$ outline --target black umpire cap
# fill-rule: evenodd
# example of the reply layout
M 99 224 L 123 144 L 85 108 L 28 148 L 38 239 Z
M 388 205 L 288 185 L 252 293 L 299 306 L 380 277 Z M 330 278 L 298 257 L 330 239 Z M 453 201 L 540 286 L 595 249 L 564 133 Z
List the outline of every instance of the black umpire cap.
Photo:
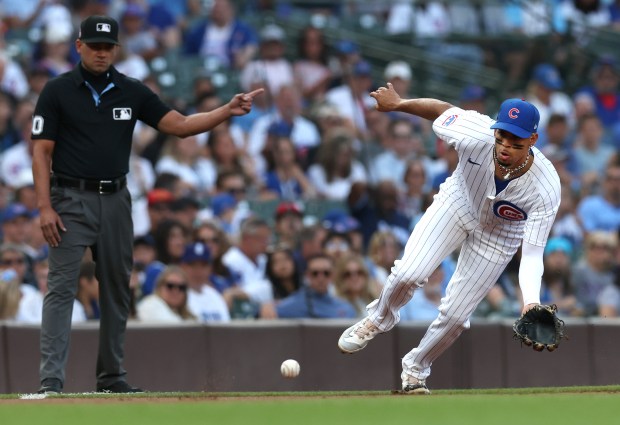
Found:
M 93 15 L 82 21 L 80 25 L 79 39 L 85 43 L 106 43 L 119 45 L 118 34 L 119 26 L 116 20 L 107 16 L 99 15 Z

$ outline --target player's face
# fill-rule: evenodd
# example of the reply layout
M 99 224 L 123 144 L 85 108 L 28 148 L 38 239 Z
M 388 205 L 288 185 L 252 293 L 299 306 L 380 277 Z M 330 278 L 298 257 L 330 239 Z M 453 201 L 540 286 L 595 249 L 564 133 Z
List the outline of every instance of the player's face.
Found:
M 108 70 L 115 58 L 118 50 L 118 46 L 110 43 L 84 43 L 77 39 L 76 47 L 81 57 L 82 64 L 86 70 L 96 75 L 102 74 Z
M 496 129 L 494 134 L 495 138 L 495 148 L 498 162 L 501 165 L 508 168 L 520 165 L 524 162 L 529 150 L 534 144 L 536 140 L 536 134 L 532 134 L 529 138 L 520 138 L 513 134 L 503 130 Z

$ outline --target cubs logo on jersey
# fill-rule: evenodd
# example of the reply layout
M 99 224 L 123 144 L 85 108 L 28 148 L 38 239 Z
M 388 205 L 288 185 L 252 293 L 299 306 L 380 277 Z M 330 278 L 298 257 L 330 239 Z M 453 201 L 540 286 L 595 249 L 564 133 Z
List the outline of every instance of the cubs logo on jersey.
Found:
M 499 217 L 505 219 L 512 221 L 521 221 L 527 219 L 527 215 L 524 211 L 513 204 L 507 201 L 500 201 L 494 204 L 493 209 L 494 214 Z

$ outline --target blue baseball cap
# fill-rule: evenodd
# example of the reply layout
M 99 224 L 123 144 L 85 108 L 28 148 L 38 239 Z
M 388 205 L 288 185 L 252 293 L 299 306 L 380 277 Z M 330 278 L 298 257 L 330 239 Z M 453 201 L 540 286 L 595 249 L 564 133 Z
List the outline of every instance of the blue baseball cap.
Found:
M 215 195 L 211 199 L 211 208 L 215 216 L 221 216 L 226 210 L 230 209 L 235 208 L 237 204 L 237 200 L 232 194 L 225 193 Z
M 190 244 L 185 247 L 184 253 L 181 259 L 181 263 L 190 263 L 199 261 L 206 262 L 210 262 L 211 258 L 210 251 L 206 244 L 202 242 L 195 242 Z
M 364 60 L 359 60 L 361 61 L 356 62 L 353 67 L 353 75 L 358 76 L 370 76 L 372 71 L 372 67 L 371 67 L 370 63 Z
M 26 206 L 20 203 L 12 203 L 7 206 L 2 215 L 2 223 L 13 220 L 20 217 L 32 218 L 32 214 L 27 208 Z
M 512 98 L 506 100 L 501 104 L 496 123 L 491 126 L 491 129 L 501 129 L 513 134 L 520 138 L 529 138 L 531 134 L 537 132 L 540 116 L 538 109 L 532 104 L 521 99 Z
M 563 86 L 563 82 L 561 77 L 558 71 L 553 65 L 544 63 L 536 66 L 533 72 L 533 79 L 539 83 L 543 86 L 551 90 L 560 90 Z
M 567 256 L 572 256 L 573 248 L 571 242 L 567 239 L 563 237 L 553 237 L 548 240 L 544 250 L 544 254 L 547 255 L 557 251 L 563 251 Z

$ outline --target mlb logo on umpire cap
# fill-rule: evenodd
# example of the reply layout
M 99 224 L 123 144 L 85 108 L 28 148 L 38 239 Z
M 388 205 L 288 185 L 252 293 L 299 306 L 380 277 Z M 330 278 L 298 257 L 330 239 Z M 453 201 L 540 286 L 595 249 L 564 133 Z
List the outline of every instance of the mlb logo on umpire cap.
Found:
M 99 15 L 88 16 L 80 25 L 79 38 L 83 43 L 106 43 L 119 45 L 118 34 L 119 26 L 116 20 L 107 16 Z
M 501 104 L 496 123 L 491 126 L 492 129 L 501 129 L 513 134 L 520 138 L 529 138 L 532 134 L 537 132 L 540 115 L 538 109 L 530 103 L 520 99 L 514 98 L 506 100 Z

